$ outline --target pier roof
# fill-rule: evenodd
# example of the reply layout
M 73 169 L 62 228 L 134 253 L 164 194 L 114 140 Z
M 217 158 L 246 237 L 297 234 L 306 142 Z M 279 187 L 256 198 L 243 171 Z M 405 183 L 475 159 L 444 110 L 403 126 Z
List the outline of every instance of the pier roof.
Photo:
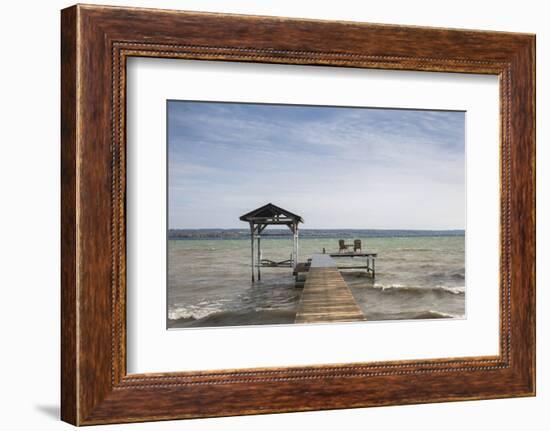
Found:
M 239 220 L 244 221 L 257 223 L 259 222 L 267 224 L 285 224 L 290 222 L 293 223 L 303 223 L 304 221 L 302 217 L 283 208 L 277 206 L 271 203 L 269 203 L 260 207 L 241 216 Z

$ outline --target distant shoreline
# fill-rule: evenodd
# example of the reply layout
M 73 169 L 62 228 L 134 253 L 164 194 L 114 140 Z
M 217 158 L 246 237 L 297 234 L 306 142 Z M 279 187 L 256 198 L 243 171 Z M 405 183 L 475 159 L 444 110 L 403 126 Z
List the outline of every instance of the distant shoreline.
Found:
M 422 230 L 400 229 L 300 229 L 300 238 L 322 239 L 320 238 L 358 238 L 356 237 L 369 238 L 408 237 L 452 237 L 465 235 L 465 230 L 461 229 L 445 230 Z M 245 239 L 250 239 L 250 233 L 248 229 L 169 229 L 168 234 L 168 240 L 221 240 L 228 239 L 232 240 Z M 291 236 L 289 229 L 271 229 L 264 232 L 263 237 L 282 238 Z

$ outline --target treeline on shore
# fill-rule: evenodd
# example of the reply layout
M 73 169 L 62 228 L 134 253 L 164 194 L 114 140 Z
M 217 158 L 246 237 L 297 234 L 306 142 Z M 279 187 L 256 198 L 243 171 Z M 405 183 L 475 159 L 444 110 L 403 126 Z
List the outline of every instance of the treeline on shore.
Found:
M 300 229 L 300 238 L 340 238 L 344 239 L 349 238 L 384 237 L 418 237 L 433 236 L 437 237 L 442 236 L 464 236 L 465 230 L 427 230 L 367 229 Z M 170 229 L 168 232 L 168 239 L 174 240 L 183 239 L 250 239 L 250 231 L 247 229 Z M 269 229 L 262 232 L 262 237 L 282 237 L 291 236 L 291 232 L 287 229 Z

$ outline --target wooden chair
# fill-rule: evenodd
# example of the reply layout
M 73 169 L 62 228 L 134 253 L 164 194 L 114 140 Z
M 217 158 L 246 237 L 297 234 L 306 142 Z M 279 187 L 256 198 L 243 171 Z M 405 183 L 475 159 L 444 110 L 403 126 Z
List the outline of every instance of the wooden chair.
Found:
M 339 241 L 339 253 L 347 251 L 350 246 L 351 248 L 351 245 L 349 244 L 345 244 L 345 240 L 341 239 Z
M 356 239 L 355 238 L 353 248 L 355 254 L 358 251 L 362 251 L 362 244 L 360 239 Z

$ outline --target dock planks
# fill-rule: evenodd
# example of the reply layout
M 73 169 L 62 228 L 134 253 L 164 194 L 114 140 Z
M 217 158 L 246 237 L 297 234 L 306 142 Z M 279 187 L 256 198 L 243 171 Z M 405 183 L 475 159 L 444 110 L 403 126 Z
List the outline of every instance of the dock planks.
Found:
M 350 289 L 344 280 L 338 269 L 335 261 L 327 254 L 314 254 L 312 258 L 295 319 L 295 323 L 318 323 L 364 321 L 366 318 L 356 302 Z

